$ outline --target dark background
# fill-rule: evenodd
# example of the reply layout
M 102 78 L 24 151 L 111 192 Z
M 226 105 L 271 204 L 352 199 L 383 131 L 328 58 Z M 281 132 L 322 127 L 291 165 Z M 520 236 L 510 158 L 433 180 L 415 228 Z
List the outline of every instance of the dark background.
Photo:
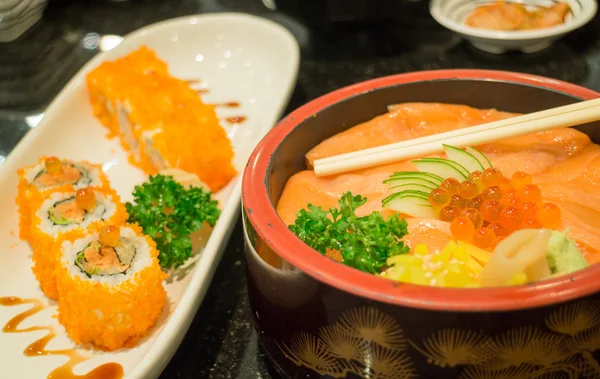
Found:
M 39 114 L 83 64 L 99 51 L 84 48 L 83 40 L 90 33 L 124 35 L 145 25 L 165 19 L 192 14 L 229 11 L 252 13 L 281 23 L 295 35 L 301 47 L 302 56 L 297 85 L 289 105 L 289 111 L 320 95 L 343 86 L 376 77 L 411 71 L 451 68 L 480 68 L 519 71 L 552 77 L 600 90 L 600 26 L 599 17 L 545 51 L 530 55 L 516 53 L 499 56 L 482 53 L 435 23 L 428 14 L 428 2 L 424 0 L 132 0 L 125 2 L 113 2 L 106 0 L 50 0 L 43 19 L 17 41 L 0 45 L 0 163 L 30 128 L 26 119 Z M 256 334 L 253 330 L 244 279 L 243 249 L 241 222 L 237 223 L 212 284 L 181 346 L 160 378 L 272 378 L 272 374 L 259 349 Z

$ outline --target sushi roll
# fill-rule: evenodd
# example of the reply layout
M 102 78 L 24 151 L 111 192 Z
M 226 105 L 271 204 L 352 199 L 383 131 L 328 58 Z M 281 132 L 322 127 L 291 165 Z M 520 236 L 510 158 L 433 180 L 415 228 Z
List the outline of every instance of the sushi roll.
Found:
M 143 47 L 129 55 L 111 62 L 105 62 L 87 75 L 88 96 L 95 115 L 109 130 L 109 136 L 118 136 L 121 144 L 128 153 L 130 162 L 151 175 L 168 168 L 178 168 L 196 175 L 214 191 L 218 191 L 236 176 L 237 172 L 233 164 L 234 151 L 226 132 L 219 122 L 214 106 L 203 102 L 196 91 L 190 88 L 188 83 L 169 75 L 166 64 L 162 61 L 149 49 Z
M 96 232 L 84 234 L 72 242 L 64 241 L 61 246 L 59 263 L 57 267 L 58 307 L 58 320 L 65 328 L 70 337 L 78 344 L 91 344 L 99 348 L 110 351 L 124 347 L 133 347 L 139 339 L 144 336 L 160 317 L 166 300 L 166 293 L 162 285 L 166 275 L 161 269 L 157 258 L 158 252 L 154 241 L 143 234 L 136 224 L 123 226 L 107 226 Z
M 123 225 L 128 217 L 124 206 L 117 195 L 111 190 L 101 190 L 96 188 L 88 187 L 75 192 L 71 190 L 53 192 L 39 207 L 33 216 L 30 242 L 33 252 L 33 271 L 44 293 L 52 299 L 57 299 L 55 268 L 58 257 L 56 244 L 70 238 L 78 233 L 88 230 L 96 230 L 108 223 L 118 225 Z
M 55 157 L 42 157 L 37 164 L 19 170 L 18 174 L 20 178 L 16 202 L 19 208 L 20 218 L 20 238 L 28 241 L 30 233 L 32 213 L 50 192 L 62 189 L 69 189 L 76 190 L 90 186 L 102 188 L 110 188 L 108 179 L 100 167 L 84 161 L 61 160 Z

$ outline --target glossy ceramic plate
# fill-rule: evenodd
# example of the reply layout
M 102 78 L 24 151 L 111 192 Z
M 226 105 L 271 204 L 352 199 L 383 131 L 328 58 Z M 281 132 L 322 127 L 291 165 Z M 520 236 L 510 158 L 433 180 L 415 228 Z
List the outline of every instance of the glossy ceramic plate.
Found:
M 128 163 L 125 153 L 116 140 L 105 139 L 106 130 L 93 116 L 87 97 L 84 75 L 104 60 L 111 60 L 124 55 L 144 44 L 156 51 L 159 57 L 168 63 L 171 74 L 181 79 L 200 80 L 196 85 L 201 87 L 204 101 L 210 103 L 238 102 L 240 107 L 219 107 L 217 111 L 233 142 L 236 154 L 235 163 L 240 174 L 255 145 L 274 124 L 282 114 L 295 84 L 299 60 L 298 46 L 292 35 L 279 25 L 257 17 L 235 14 L 214 14 L 170 20 L 141 29 L 129 35 L 116 47 L 95 57 L 73 78 L 48 108 L 42 120 L 18 145 L 0 168 L 0 208 L 3 216 L 0 222 L 0 297 L 15 297 L 41 300 L 49 308 L 28 318 L 21 324 L 21 328 L 53 325 L 58 335 L 46 347 L 47 351 L 74 348 L 64 330 L 53 317 L 57 305 L 43 295 L 31 271 L 31 250 L 27 244 L 18 240 L 18 215 L 14 200 L 17 192 L 17 168 L 34 163 L 40 155 L 55 155 L 66 158 L 103 163 L 112 184 L 125 201 L 130 200 L 133 187 L 147 179 L 143 173 Z M 223 212 L 204 249 L 193 257 L 183 269 L 165 283 L 169 302 L 157 326 L 134 348 L 108 353 L 80 349 L 90 359 L 74 367 L 74 374 L 84 374 L 105 362 L 116 362 L 123 367 L 126 378 L 148 378 L 157 377 L 174 353 L 186 332 L 208 287 L 224 247 L 239 213 L 240 192 L 238 177 L 215 196 L 221 201 Z M 0 377 L 5 379 L 22 378 L 43 378 L 66 361 L 65 356 L 52 355 L 26 358 L 23 350 L 48 333 L 42 330 L 23 333 L 0 333 Z M 4 325 L 11 319 L 30 307 L 30 305 L 0 306 L 0 325 Z M 237 119 L 246 121 L 236 123 L 226 122 Z

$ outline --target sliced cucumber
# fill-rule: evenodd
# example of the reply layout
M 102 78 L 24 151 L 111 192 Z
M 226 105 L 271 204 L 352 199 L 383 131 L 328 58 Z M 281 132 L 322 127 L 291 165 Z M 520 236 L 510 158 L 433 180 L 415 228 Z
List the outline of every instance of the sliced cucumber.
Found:
M 384 207 L 415 217 L 430 218 L 435 218 L 436 216 L 435 212 L 428 199 L 428 195 L 426 193 L 419 191 L 413 191 L 409 190 L 407 191 L 403 191 L 392 195 L 383 200 L 382 203 Z
M 483 165 L 474 155 L 459 148 L 449 145 L 443 144 L 444 149 L 448 159 L 453 161 L 459 164 L 465 168 L 469 173 L 476 171 L 484 171 L 485 169 Z
M 442 158 L 422 158 L 418 160 L 421 161 L 443 162 L 447 163 L 453 166 L 462 173 L 466 177 L 468 177 L 470 173 L 467 169 L 458 163 L 454 161 L 448 159 Z
M 390 188 L 396 192 L 400 192 L 410 190 L 420 191 L 428 194 L 434 189 L 438 187 L 433 187 L 433 188 L 420 184 L 412 183 L 408 183 L 406 184 L 396 185 Z
M 465 150 L 472 155 L 480 162 L 484 169 L 490 168 L 493 166 L 492 165 L 488 158 L 482 153 L 475 149 L 471 147 L 467 146 Z
M 384 183 L 389 184 L 393 186 L 392 188 L 400 187 L 406 185 L 416 185 L 421 186 L 428 189 L 422 191 L 427 192 L 439 187 L 439 183 L 428 180 L 421 177 L 409 176 L 402 176 L 404 177 L 391 178 L 384 181 Z
M 451 161 L 444 159 L 437 159 L 431 158 L 429 159 L 424 159 L 413 161 L 412 162 L 420 171 L 432 173 L 441 177 L 445 179 L 448 178 L 454 178 L 460 181 L 465 180 L 469 174 L 466 171 L 463 167 L 462 170 L 457 167 L 459 165 Z
M 415 171 L 409 172 L 397 172 L 391 175 L 388 180 L 407 177 L 416 177 L 433 182 L 438 186 L 445 179 L 441 177 L 432 173 Z

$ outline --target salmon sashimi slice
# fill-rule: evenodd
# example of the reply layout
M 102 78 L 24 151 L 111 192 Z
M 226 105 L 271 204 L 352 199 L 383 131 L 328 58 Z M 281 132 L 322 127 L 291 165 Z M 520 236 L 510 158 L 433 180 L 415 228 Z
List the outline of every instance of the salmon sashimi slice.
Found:
M 406 103 L 391 106 L 391 112 L 381 115 L 338 134 L 322 142 L 307 153 L 306 156 L 309 167 L 313 166 L 314 160 L 402 141 L 408 140 L 499 120 L 515 116 L 516 114 L 501 112 L 493 109 L 489 110 L 477 110 L 468 106 L 433 103 Z
M 600 184 L 600 146 L 593 144 L 587 135 L 571 128 L 561 128 L 477 146 L 505 176 L 510 177 L 517 171 L 523 171 L 533 175 L 533 180 L 540 188 L 545 201 L 555 202 L 563 212 L 563 228 L 570 227 L 570 236 L 582 246 L 589 261 L 597 255 L 594 246 L 600 246 L 600 230 L 594 226 L 600 216 L 600 193 L 597 189 Z M 349 129 L 324 141 L 311 150 L 306 156 L 308 163 L 321 158 L 471 126 L 517 115 L 493 110 L 477 110 L 467 106 L 432 103 L 409 103 L 389 106 L 390 112 Z M 367 202 L 357 210 L 357 216 L 364 216 L 379 210 L 386 216 L 395 213 L 388 209 L 382 209 L 382 200 L 393 192 L 388 184 L 382 182 L 395 172 L 416 171 L 411 161 L 404 161 L 327 177 L 317 177 L 312 170 L 301 171 L 289 179 L 275 208 L 282 220 L 288 225 L 293 224 L 298 211 L 311 204 L 327 209 L 338 206 L 338 200 L 347 191 L 367 197 Z M 405 215 L 409 226 L 409 234 L 405 240 L 410 247 L 423 242 L 433 251 L 440 249 L 451 239 L 448 223 L 435 220 L 413 218 Z M 569 204 L 582 202 L 585 198 L 586 209 L 575 208 Z
M 435 252 L 440 251 L 453 239 L 450 230 L 450 223 L 434 219 L 416 218 L 406 218 L 408 234 L 403 239 L 407 246 L 411 248 L 411 252 L 419 244 L 426 243 L 430 252 Z
M 564 23 L 565 18 L 570 11 L 570 8 L 568 4 L 561 2 L 549 7 L 540 7 L 534 10 L 530 11 L 522 4 L 500 1 L 495 2 L 497 3 L 478 7 L 466 17 L 465 23 L 469 26 L 491 30 L 510 31 L 540 29 L 555 26 Z

